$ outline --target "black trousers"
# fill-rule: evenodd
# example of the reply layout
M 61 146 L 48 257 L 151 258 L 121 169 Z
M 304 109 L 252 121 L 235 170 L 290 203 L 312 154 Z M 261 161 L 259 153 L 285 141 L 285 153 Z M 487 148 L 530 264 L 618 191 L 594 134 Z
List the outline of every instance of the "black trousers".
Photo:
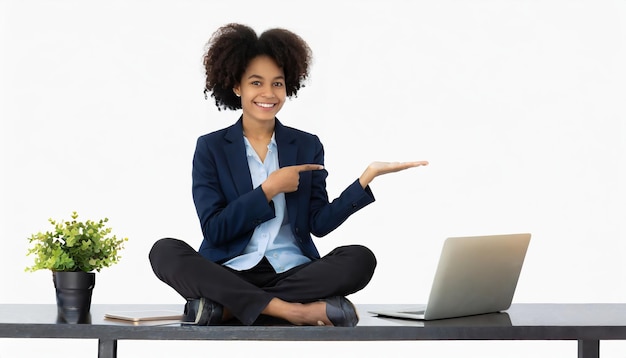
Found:
M 277 274 L 266 258 L 250 270 L 237 271 L 210 261 L 206 259 L 184 241 L 171 238 L 165 238 L 157 241 L 150 250 L 149 257 L 153 270 L 158 278 L 170 286 L 186 299 L 205 297 L 222 305 L 230 311 L 234 317 L 246 325 L 253 325 L 259 318 L 263 310 L 274 297 L 290 302 L 311 302 L 333 296 L 345 296 L 363 289 L 372 278 L 376 265 L 376 257 L 367 247 L 359 245 L 340 246 L 321 258 L 294 268 L 283 273 Z

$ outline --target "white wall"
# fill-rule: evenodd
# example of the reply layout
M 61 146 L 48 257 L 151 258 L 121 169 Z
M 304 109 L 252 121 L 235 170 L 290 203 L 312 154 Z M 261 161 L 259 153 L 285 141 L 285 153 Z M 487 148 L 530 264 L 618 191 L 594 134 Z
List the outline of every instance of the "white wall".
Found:
M 179 303 L 177 294 L 154 277 L 146 256 L 154 240 L 171 235 L 198 246 L 202 237 L 190 194 L 191 158 L 197 136 L 233 123 L 239 113 L 218 111 L 211 100 L 204 101 L 201 59 L 205 43 L 216 28 L 228 22 L 243 22 L 261 31 L 271 27 L 285 27 L 299 33 L 313 48 L 315 59 L 310 81 L 297 98 L 287 103 L 279 116 L 284 123 L 318 134 L 325 145 L 329 194 L 338 195 L 372 160 L 429 160 L 432 165 L 376 179 L 372 185 L 377 202 L 358 213 L 332 234 L 317 241 L 322 252 L 345 243 L 362 243 L 372 248 L 380 259 L 377 272 L 369 287 L 351 297 L 357 303 L 425 302 L 443 238 L 448 236 L 531 231 L 533 238 L 516 294 L 515 302 L 626 302 L 625 274 L 626 152 L 626 2 L 617 0 L 342 1 L 301 3 L 286 1 L 66 1 L 0 0 L 0 201 L 2 249 L 0 253 L 0 303 L 55 303 L 50 272 L 24 273 L 32 258 L 25 256 L 28 235 L 47 228 L 47 218 L 65 219 L 75 209 L 83 219 L 108 217 L 116 233 L 130 238 L 119 265 L 103 270 L 98 276 L 93 303 Z M 361 344 L 372 356 L 412 350 L 427 351 L 428 355 L 539 356 L 538 349 L 546 349 L 546 356 L 573 356 L 576 342 L 460 342 L 380 343 Z M 234 348 L 233 357 L 243 357 L 268 344 L 258 343 L 231 345 L 226 342 L 120 342 L 120 358 L 140 352 L 166 357 L 180 351 L 192 354 L 216 347 Z M 51 341 L 37 345 L 0 339 L 0 358 L 10 350 L 56 351 L 69 346 L 95 348 L 95 342 Z M 310 357 L 354 349 L 354 344 L 297 343 Z M 617 341 L 602 343 L 603 357 L 617 356 L 626 346 Z

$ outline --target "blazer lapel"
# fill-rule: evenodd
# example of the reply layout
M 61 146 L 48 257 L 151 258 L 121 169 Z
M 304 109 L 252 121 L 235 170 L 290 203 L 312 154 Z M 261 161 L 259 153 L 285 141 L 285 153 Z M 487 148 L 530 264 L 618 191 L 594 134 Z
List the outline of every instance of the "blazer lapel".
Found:
M 241 195 L 251 191 L 253 187 L 246 154 L 245 145 L 243 139 L 243 134 L 242 119 L 240 118 L 236 123 L 227 130 L 224 136 L 226 143 L 224 147 L 224 153 L 227 159 L 228 166 L 236 188 L 237 192 Z
M 277 144 L 279 156 L 279 165 L 281 168 L 287 166 L 291 166 L 296 164 L 297 152 L 296 137 L 284 126 L 276 118 L 275 129 L 275 136 Z
M 298 150 L 295 136 L 289 128 L 285 127 L 276 118 L 275 131 L 275 136 L 277 144 L 279 157 L 279 167 L 282 168 L 288 166 L 296 165 Z M 288 215 L 291 226 L 295 228 L 295 220 L 297 216 L 298 203 L 295 199 L 295 193 L 285 193 L 285 197 Z

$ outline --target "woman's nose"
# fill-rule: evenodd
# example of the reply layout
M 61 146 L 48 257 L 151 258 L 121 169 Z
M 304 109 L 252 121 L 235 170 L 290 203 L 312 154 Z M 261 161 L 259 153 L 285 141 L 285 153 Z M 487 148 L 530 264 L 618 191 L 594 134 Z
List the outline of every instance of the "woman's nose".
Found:
M 272 98 L 276 97 L 275 92 L 274 94 L 275 87 L 271 86 L 267 87 L 266 87 L 263 93 L 263 96 L 267 98 Z

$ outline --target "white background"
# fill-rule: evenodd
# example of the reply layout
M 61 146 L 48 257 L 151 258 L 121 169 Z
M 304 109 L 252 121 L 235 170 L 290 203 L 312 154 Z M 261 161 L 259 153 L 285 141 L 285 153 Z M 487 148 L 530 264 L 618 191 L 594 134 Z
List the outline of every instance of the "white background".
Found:
M 0 239 L 0 303 L 55 303 L 50 272 L 23 272 L 33 259 L 25 255 L 29 235 L 48 228 L 47 218 L 66 219 L 75 209 L 83 219 L 108 217 L 116 235 L 129 237 L 121 262 L 99 273 L 92 303 L 184 303 L 180 297 L 153 275 L 146 256 L 155 239 L 175 236 L 197 247 L 202 238 L 191 196 L 191 160 L 197 136 L 233 124 L 239 113 L 217 110 L 212 100 L 204 100 L 202 58 L 205 43 L 216 28 L 228 22 L 244 22 L 259 31 L 282 26 L 298 33 L 312 46 L 315 60 L 307 86 L 278 115 L 283 123 L 317 134 L 325 145 L 329 195 L 334 197 L 359 176 L 370 161 L 430 160 L 431 165 L 375 179 L 371 186 L 377 201 L 351 217 L 343 226 L 317 242 L 322 254 L 341 244 L 362 243 L 374 250 L 380 263 L 370 285 L 350 298 L 356 303 L 412 303 L 426 300 L 443 239 L 449 236 L 531 231 L 533 236 L 514 302 L 625 302 L 626 214 L 626 1 L 618 0 L 335 1 L 331 2 L 255 1 L 34 1 L 0 0 Z M 455 355 L 490 357 L 573 357 L 576 353 L 576 342 L 378 342 L 360 343 L 160 342 L 119 342 L 119 357 L 147 356 L 164 357 L 225 352 L 232 358 L 297 350 L 300 357 L 351 355 L 355 350 L 365 356 L 412 356 L 447 357 Z M 0 357 L 82 357 L 95 355 L 96 341 L 50 340 L 33 341 L 0 339 Z M 608 341 L 601 345 L 602 357 L 623 357 L 626 344 Z

